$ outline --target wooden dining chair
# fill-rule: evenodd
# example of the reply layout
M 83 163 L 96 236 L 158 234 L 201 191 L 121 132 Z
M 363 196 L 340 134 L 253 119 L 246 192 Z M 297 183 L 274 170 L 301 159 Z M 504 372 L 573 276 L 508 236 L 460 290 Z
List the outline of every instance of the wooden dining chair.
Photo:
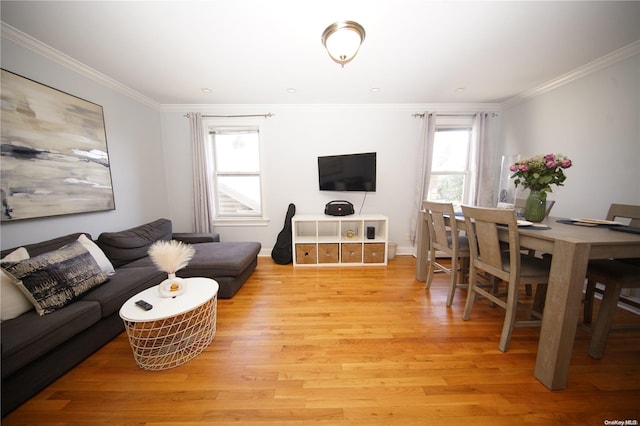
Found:
M 615 312 L 619 301 L 638 307 L 638 302 L 621 295 L 623 288 L 640 288 L 640 259 L 599 259 L 589 261 L 587 272 L 587 284 L 585 289 L 583 322 L 587 324 L 592 323 L 595 292 L 602 293 L 602 299 L 596 320 L 591 329 L 592 335 L 589 350 L 590 356 L 600 360 L 603 356 L 609 332 L 615 329 L 613 325 Z M 640 206 L 634 205 L 611 204 L 606 219 L 624 221 L 630 226 L 640 228 Z M 604 292 L 597 287 L 597 282 L 604 286 Z M 640 327 L 622 327 L 626 329 Z
M 536 318 L 516 322 L 516 314 L 519 300 L 518 295 L 519 285 L 529 284 L 546 287 L 549 275 L 550 261 L 521 253 L 515 209 L 485 208 L 462 206 L 471 255 L 468 292 L 462 320 L 469 320 L 476 297 L 478 294 L 506 311 L 499 346 L 502 353 L 508 350 L 512 332 L 515 326 L 540 326 L 542 313 L 528 309 Z M 479 285 L 478 275 L 481 271 L 507 283 L 506 296 L 495 293 L 493 287 L 488 290 Z M 506 227 L 508 234 L 508 251 L 504 250 L 499 239 L 500 227 Z
M 452 203 L 433 202 L 425 201 L 423 206 L 427 216 L 426 220 L 429 234 L 429 264 L 426 287 L 430 288 L 436 268 L 450 274 L 450 287 L 446 304 L 447 308 L 452 305 L 456 289 L 465 282 L 465 277 L 468 273 L 468 267 L 470 254 L 467 236 L 460 234 L 455 218 L 455 213 Z M 442 252 L 452 259 L 450 268 L 438 261 L 436 252 Z

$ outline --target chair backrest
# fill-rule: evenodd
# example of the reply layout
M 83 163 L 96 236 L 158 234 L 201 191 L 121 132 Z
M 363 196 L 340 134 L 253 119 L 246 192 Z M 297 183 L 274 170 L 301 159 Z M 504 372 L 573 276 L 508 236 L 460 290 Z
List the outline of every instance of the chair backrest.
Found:
M 546 202 L 545 217 L 549 216 L 551 210 L 555 203 L 555 200 L 546 200 Z M 524 198 L 517 198 L 516 200 L 515 207 L 518 208 L 525 208 L 526 206 L 526 199 Z
M 427 214 L 427 223 L 429 231 L 430 247 L 434 249 L 439 250 L 451 255 L 458 249 L 458 230 L 455 218 L 454 208 L 452 203 L 434 202 L 424 201 L 423 206 Z
M 640 205 L 611 204 L 606 218 L 607 220 L 626 219 L 630 220 L 629 226 L 634 227 L 640 227 Z
M 466 230 L 469 241 L 472 265 L 477 269 L 481 269 L 505 281 L 515 280 L 520 274 L 520 248 L 515 209 L 484 208 L 467 206 L 462 206 L 465 219 Z M 505 268 L 503 261 L 504 246 L 500 244 L 498 226 L 508 226 L 508 235 L 509 267 Z

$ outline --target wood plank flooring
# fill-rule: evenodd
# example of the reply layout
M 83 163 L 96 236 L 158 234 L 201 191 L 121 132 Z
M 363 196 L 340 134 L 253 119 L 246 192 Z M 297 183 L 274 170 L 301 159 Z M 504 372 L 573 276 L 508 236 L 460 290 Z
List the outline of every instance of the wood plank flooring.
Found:
M 604 359 L 597 361 L 587 355 L 589 335 L 578 328 L 567 390 L 550 392 L 533 377 L 539 328 L 515 328 L 508 354 L 497 350 L 503 310 L 477 302 L 469 322 L 461 319 L 466 290 L 458 290 L 452 308 L 445 308 L 448 275 L 438 274 L 430 291 L 414 278 L 415 258 L 401 255 L 384 267 L 293 268 L 274 264 L 270 258 L 260 258 L 257 270 L 233 299 L 218 301 L 218 329 L 210 348 L 185 365 L 165 371 L 147 372 L 136 366 L 124 333 L 1 421 L 3 425 L 86 425 L 91 423 L 145 425 L 234 424 L 285 425 L 319 424 L 334 425 L 602 425 L 614 420 L 640 420 L 640 331 L 611 334 Z M 638 317 L 621 311 L 616 319 L 638 323 Z

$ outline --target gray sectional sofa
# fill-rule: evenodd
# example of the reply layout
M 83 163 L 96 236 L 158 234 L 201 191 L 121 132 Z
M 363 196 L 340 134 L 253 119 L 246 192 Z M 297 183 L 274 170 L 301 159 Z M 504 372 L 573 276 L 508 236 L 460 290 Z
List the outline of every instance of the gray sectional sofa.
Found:
M 196 252 L 186 268 L 178 270 L 177 277 L 207 277 L 215 279 L 220 285 L 218 298 L 231 298 L 241 287 L 257 266 L 257 256 L 261 248 L 258 242 L 219 242 L 219 234 L 172 233 L 172 223 L 165 218 L 125 231 L 103 233 L 94 241 L 115 268 L 105 281 L 65 305 L 41 316 L 33 309 L 14 318 L 1 322 L 2 390 L 2 413 L 3 417 L 125 330 L 119 315 L 119 309 L 126 300 L 142 290 L 158 284 L 168 275 L 158 270 L 147 255 L 147 250 L 154 241 L 174 239 L 192 244 Z M 77 233 L 38 243 L 24 246 L 31 258 L 54 252 L 75 242 L 84 233 Z M 3 258 L 16 249 L 2 250 Z

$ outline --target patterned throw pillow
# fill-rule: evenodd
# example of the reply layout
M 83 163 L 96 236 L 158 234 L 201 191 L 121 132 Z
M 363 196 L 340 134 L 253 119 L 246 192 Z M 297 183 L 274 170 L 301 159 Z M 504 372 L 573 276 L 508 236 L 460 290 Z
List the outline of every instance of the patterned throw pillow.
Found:
M 91 289 L 105 282 L 107 277 L 88 250 L 80 242 L 76 241 L 57 250 L 17 262 L 8 262 L 1 264 L 4 270 L 16 279 L 21 281 L 16 284 L 35 307 L 39 315 L 50 313 L 69 304 Z

